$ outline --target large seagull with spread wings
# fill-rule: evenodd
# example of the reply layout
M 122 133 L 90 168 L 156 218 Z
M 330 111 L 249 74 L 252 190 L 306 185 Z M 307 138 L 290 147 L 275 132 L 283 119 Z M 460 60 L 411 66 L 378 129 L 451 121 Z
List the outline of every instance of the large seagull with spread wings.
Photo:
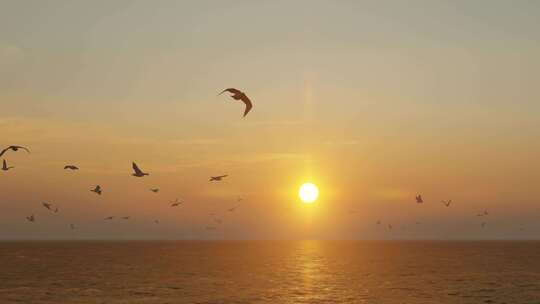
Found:
M 234 88 L 227 88 L 217 95 L 220 95 L 224 93 L 224 92 L 228 92 L 233 94 L 229 96 L 235 100 L 239 100 L 242 101 L 245 105 L 245 109 L 243 117 L 244 117 L 249 113 L 253 106 L 252 102 L 251 101 L 244 92 Z

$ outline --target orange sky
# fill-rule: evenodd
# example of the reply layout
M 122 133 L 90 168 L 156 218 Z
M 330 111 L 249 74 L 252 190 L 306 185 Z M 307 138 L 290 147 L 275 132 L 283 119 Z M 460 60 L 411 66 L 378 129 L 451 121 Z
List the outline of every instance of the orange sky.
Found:
M 74 3 L 65 0 L 46 3 L 8 1 L 0 13 L 0 139 L 0 145 L 20 144 L 30 147 L 32 154 L 12 153 L 6 156 L 15 169 L 0 174 L 2 238 L 226 238 L 298 239 L 327 238 L 536 238 L 540 230 L 538 205 L 540 174 L 539 82 L 540 78 L 538 4 L 531 2 L 478 1 L 473 3 L 449 1 L 418 1 L 417 5 L 372 2 L 324 1 L 223 2 L 129 1 Z M 242 88 L 256 105 L 246 118 L 242 119 L 243 106 L 217 94 L 226 87 Z M 296 191 L 305 180 L 318 184 L 322 196 L 311 206 L 300 204 Z M 140 179 L 131 176 L 131 160 L 151 175 Z M 62 212 L 51 214 L 40 205 L 42 201 L 53 202 Z M 103 222 L 103 217 L 131 215 L 130 221 Z M 222 183 L 208 183 L 209 175 L 230 174 Z M 68 162 L 80 166 L 80 172 L 67 172 L 62 169 Z M 395 227 L 392 233 L 374 224 L 378 219 Z M 178 197 L 186 203 L 178 208 L 170 208 L 168 202 Z M 88 190 L 98 184 L 105 188 L 101 198 Z M 417 206 L 413 197 L 421 192 L 427 203 Z M 227 212 L 239 197 L 245 198 L 234 213 Z M 35 213 L 37 223 L 27 223 L 23 217 Z M 211 212 L 223 219 L 223 224 L 212 223 Z M 474 215 L 487 208 L 490 217 L 479 218 Z M 439 201 L 453 199 L 454 205 L 447 209 Z M 207 224 L 219 227 L 215 232 L 203 229 Z M 147 190 L 153 186 L 162 189 L 157 195 Z M 77 225 L 75 232 L 68 229 L 70 222 Z M 478 227 L 483 220 L 489 223 L 485 229 Z

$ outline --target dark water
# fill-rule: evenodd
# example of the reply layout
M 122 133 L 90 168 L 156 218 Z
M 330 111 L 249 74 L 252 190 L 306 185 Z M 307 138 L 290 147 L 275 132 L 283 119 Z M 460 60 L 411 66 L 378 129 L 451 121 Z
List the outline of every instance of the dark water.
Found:
M 287 242 L 271 241 L 223 242 L 8 242 L 0 243 L 0 303 L 540 303 L 540 242 L 344 242 L 322 241 Z

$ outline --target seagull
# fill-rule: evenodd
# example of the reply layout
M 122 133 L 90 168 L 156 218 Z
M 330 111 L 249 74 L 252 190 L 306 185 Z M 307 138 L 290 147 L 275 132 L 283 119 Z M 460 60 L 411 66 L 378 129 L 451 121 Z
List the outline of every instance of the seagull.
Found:
M 74 224 L 70 224 L 71 231 L 72 230 L 76 229 L 75 228 L 75 225 Z
M 53 212 L 56 213 L 60 212 L 59 211 L 58 207 L 56 207 Z
M 447 200 L 449 201 L 442 200 L 441 202 L 447 207 L 449 207 L 452 202 L 452 200 Z
M 419 203 L 423 203 L 423 199 L 421 195 L 419 193 L 416 197 L 416 202 Z
M 231 208 L 230 208 L 226 211 L 230 212 L 233 212 L 240 206 L 236 205 L 238 206 L 235 206 Z
M 66 165 L 65 167 L 64 165 L 64 170 L 68 169 L 73 170 L 79 170 L 79 168 L 77 166 L 73 165 Z
M 32 216 L 27 216 L 26 219 L 30 222 L 35 222 L 35 218 L 34 215 L 30 215 Z
M 137 177 L 142 177 L 146 175 L 149 175 L 149 173 L 146 173 L 141 170 L 134 161 L 133 163 L 132 161 L 132 166 L 134 173 L 131 175 Z
M 234 88 L 229 88 L 222 91 L 222 92 L 217 95 L 219 95 L 224 94 L 222 93 L 227 92 L 231 93 L 230 97 L 234 99 L 235 100 L 240 100 L 246 105 L 245 109 L 243 117 L 244 117 L 249 113 L 253 106 L 251 101 L 244 92 Z
M 15 152 L 19 150 L 19 149 L 23 149 L 29 153 L 31 152 L 25 147 L 21 146 L 12 145 L 4 149 L 0 152 L 0 157 L 5 153 L 10 150 L 14 151 Z
M 152 188 L 149 190 L 155 193 L 159 192 L 159 189 L 157 188 Z
M 49 210 L 51 210 L 52 212 L 51 206 L 52 208 L 52 204 L 44 202 L 43 201 L 42 205 Z
M 381 221 L 379 220 L 377 220 L 376 224 L 379 225 L 381 224 Z
M 91 192 L 95 192 L 96 194 L 101 195 L 102 193 L 102 189 L 100 185 L 97 185 L 95 188 L 90 190 Z
M 176 207 L 183 203 L 184 202 L 180 202 L 177 197 L 175 200 L 175 201 L 169 203 L 171 203 L 171 207 Z
M 123 219 L 126 220 L 130 219 L 130 216 L 129 216 L 120 217 Z
M 154 220 L 155 225 L 156 224 L 159 224 L 159 220 L 155 219 L 157 220 Z
M 7 163 L 5 159 L 3 159 L 3 165 L 1 169 L 4 171 L 7 171 L 15 167 L 12 166 L 9 166 L 8 168 Z
M 114 216 L 111 216 L 104 218 L 104 220 L 110 220 L 114 219 Z
M 210 177 L 210 181 L 220 181 L 224 178 L 228 176 L 229 175 L 222 175 L 218 176 L 212 176 Z

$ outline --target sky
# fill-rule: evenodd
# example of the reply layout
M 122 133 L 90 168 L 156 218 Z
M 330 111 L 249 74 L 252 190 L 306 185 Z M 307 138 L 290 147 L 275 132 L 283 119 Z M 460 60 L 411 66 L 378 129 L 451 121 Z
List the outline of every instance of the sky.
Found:
M 310 0 L 280 1 L 12 1 L 0 0 L 0 147 L 14 144 L 28 146 L 32 153 L 7 153 L 6 160 L 16 168 L 0 174 L 0 239 L 535 239 L 539 237 L 540 156 L 540 1 L 332 1 Z M 241 89 L 253 100 L 254 109 L 243 119 L 243 105 L 218 93 L 229 86 Z M 309 180 L 319 187 L 320 197 L 313 205 L 302 204 L 297 196 L 298 187 Z M 151 175 L 143 178 L 130 177 L 132 160 Z M 129 221 L 103 221 L 105 216 L 132 216 Z M 55 215 L 40 205 L 49 201 L 61 210 Z M 209 183 L 209 175 L 230 175 L 220 183 Z M 186 203 L 176 209 L 168 206 L 175 197 Z M 99 183 L 104 189 L 100 197 L 89 190 Z M 67 163 L 81 167 L 78 172 L 62 170 Z M 426 203 L 416 205 L 414 196 L 421 192 Z M 226 210 L 236 205 L 239 197 L 243 199 L 235 213 Z M 211 213 L 222 219 L 223 224 L 213 223 Z M 30 214 L 37 216 L 34 224 L 24 220 Z M 447 209 L 440 200 L 454 201 Z M 147 190 L 154 187 L 161 188 L 158 194 Z M 490 216 L 475 216 L 486 209 Z M 215 225 L 215 232 L 204 229 Z

